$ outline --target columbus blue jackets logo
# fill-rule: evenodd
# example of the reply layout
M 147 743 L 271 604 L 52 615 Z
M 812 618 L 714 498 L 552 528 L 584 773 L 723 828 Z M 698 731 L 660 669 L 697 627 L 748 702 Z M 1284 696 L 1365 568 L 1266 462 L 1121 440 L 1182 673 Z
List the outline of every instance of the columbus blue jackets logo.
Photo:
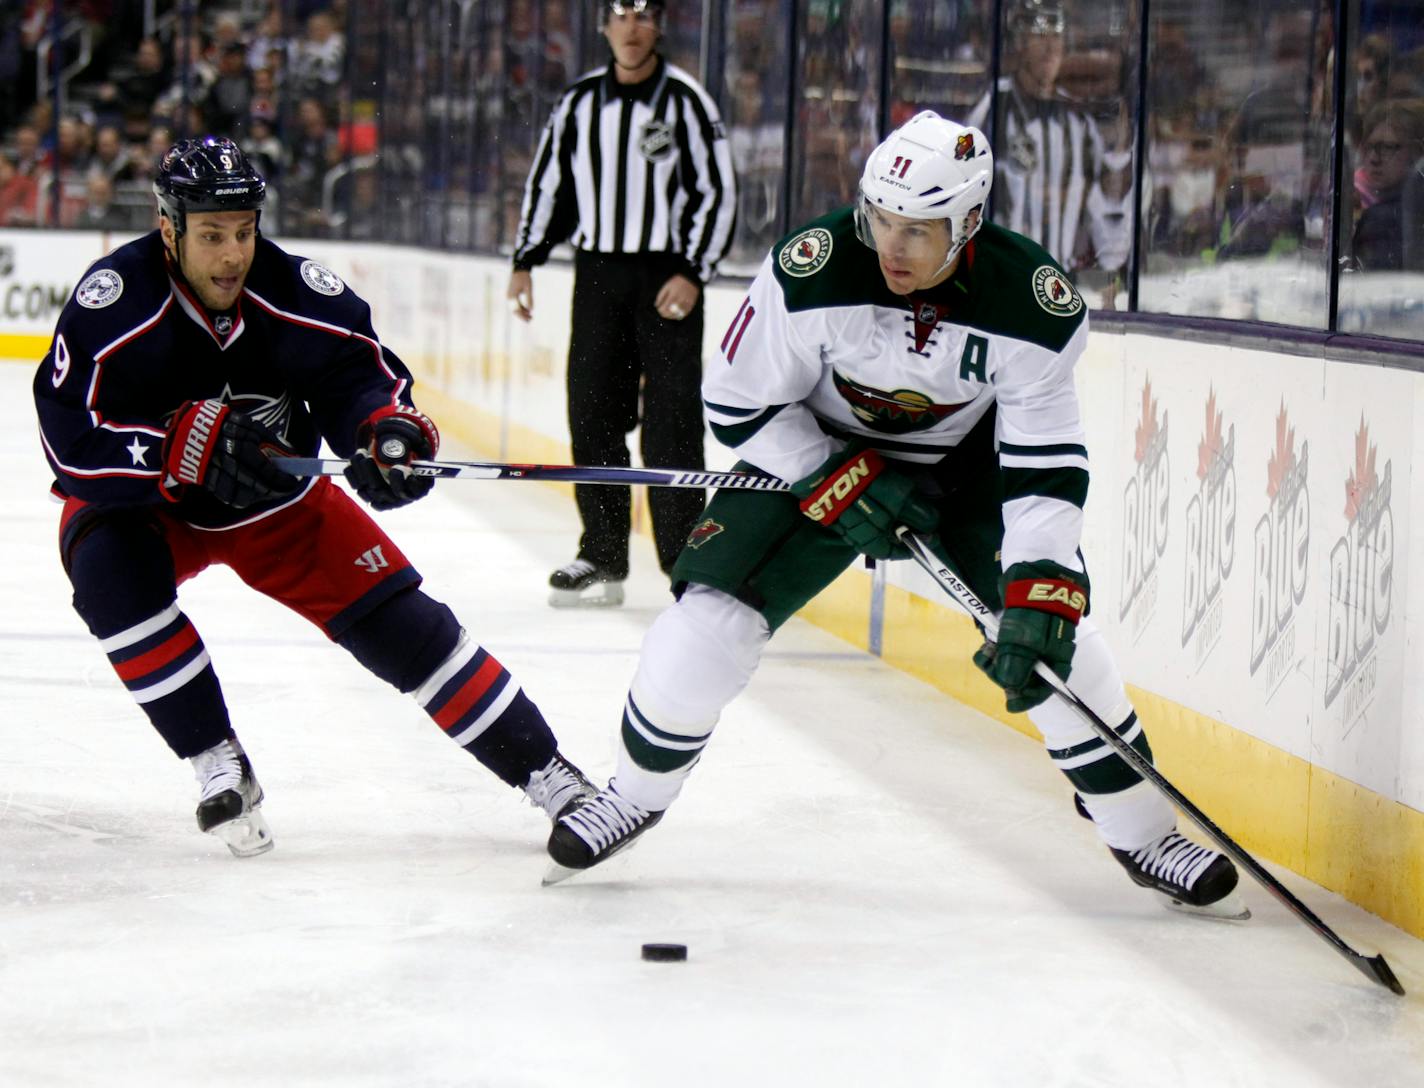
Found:
M 778 253 L 778 264 L 785 274 L 798 278 L 810 276 L 821 269 L 829 260 L 833 246 L 832 237 L 828 231 L 820 228 L 813 228 L 803 232 L 790 240 Z
M 854 415 L 868 427 L 880 433 L 901 434 L 928 429 L 957 412 L 972 401 L 955 404 L 938 404 L 919 391 L 906 389 L 883 391 L 856 383 L 838 372 L 833 372 L 835 387 Z
M 653 120 L 644 124 L 640 132 L 638 144 L 640 152 L 649 161 L 660 162 L 670 157 L 674 152 L 673 129 L 671 125 L 661 120 Z
M 321 294 L 329 296 L 339 295 L 345 288 L 344 282 L 333 271 L 310 259 L 303 261 L 300 267 L 301 276 L 309 287 Z
M 109 306 L 121 296 L 124 286 L 121 276 L 115 270 L 101 269 L 92 273 L 83 280 L 75 291 L 75 299 L 82 306 L 89 309 L 97 309 Z
M 1040 266 L 1033 275 L 1033 287 L 1036 299 L 1044 310 L 1056 316 L 1073 316 L 1083 309 L 1083 300 L 1063 273 L 1050 266 Z

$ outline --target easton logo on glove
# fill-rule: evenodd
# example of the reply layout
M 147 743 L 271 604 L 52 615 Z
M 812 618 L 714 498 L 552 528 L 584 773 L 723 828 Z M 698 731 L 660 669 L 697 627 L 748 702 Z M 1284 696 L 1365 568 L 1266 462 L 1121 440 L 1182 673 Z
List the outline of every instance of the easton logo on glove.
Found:
M 1065 579 L 1014 580 L 1005 586 L 1004 603 L 1006 608 L 1025 607 L 1056 614 L 1077 625 L 1087 607 L 1087 595 L 1079 586 Z
M 822 481 L 814 485 L 814 489 L 800 503 L 801 511 L 812 519 L 826 525 L 833 524 L 864 491 L 885 466 L 879 452 L 871 449 L 843 463 Z

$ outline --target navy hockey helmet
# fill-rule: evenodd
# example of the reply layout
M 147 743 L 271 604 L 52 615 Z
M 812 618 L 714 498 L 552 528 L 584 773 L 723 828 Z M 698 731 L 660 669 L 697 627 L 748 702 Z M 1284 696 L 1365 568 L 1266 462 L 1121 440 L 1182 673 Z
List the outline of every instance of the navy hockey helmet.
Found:
M 237 144 L 227 137 L 204 136 L 200 139 L 180 141 L 167 151 L 161 159 L 153 186 L 160 213 L 171 221 L 179 238 L 185 233 L 187 213 L 201 211 L 255 211 L 259 215 L 265 199 L 266 183 Z

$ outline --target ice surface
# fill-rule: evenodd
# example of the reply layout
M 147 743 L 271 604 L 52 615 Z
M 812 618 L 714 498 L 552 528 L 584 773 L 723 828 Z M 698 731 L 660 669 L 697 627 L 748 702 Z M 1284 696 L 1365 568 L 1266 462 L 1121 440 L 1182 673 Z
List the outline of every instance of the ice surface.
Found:
M 1424 944 L 1287 872 L 1289 886 L 1359 949 L 1384 952 L 1411 995 L 1401 1001 L 1365 980 L 1253 884 L 1243 890 L 1256 918 L 1242 927 L 1177 916 L 1131 885 L 1072 809 L 1068 787 L 1032 743 L 797 620 L 777 636 L 750 691 L 731 708 L 681 800 L 639 846 L 595 872 L 543 889 L 545 820 L 443 737 L 410 700 L 382 687 L 310 627 L 216 570 L 185 586 L 179 598 L 205 638 L 265 790 L 276 850 L 242 862 L 192 824 L 197 785 L 151 731 L 69 606 L 28 392 L 29 366 L 0 364 L 0 455 L 6 467 L 0 597 L 0 1085 L 254 1085 L 725 1086 L 736 1085 L 1197 1086 L 1424 1085 Z M 616 727 L 642 632 L 667 599 L 646 541 L 637 540 L 627 608 L 603 612 L 554 611 L 544 604 L 546 573 L 574 553 L 573 503 L 537 483 L 444 482 L 430 499 L 382 520 L 467 627 L 509 665 L 555 726 L 568 755 L 600 779 L 611 770 Z M 643 963 L 638 949 L 649 940 L 687 943 L 688 963 Z

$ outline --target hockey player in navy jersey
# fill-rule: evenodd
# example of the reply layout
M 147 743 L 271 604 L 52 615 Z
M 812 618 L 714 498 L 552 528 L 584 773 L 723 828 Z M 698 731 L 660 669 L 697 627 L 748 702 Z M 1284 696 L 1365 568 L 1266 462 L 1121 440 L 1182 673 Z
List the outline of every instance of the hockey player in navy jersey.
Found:
M 315 455 L 322 439 L 350 463 L 346 477 L 362 499 L 378 511 L 398 507 L 426 495 L 433 481 L 410 473 L 409 461 L 436 455 L 437 426 L 412 403 L 410 373 L 373 331 L 368 305 L 324 265 L 286 253 L 258 232 L 266 184 L 231 140 L 210 137 L 176 144 L 162 159 L 155 184 L 161 227 L 91 265 L 61 314 L 53 342 L 33 382 L 43 444 L 63 505 L 58 544 L 77 610 L 126 687 L 175 754 L 191 761 L 201 789 L 196 822 L 242 858 L 270 850 L 273 840 L 260 810 L 263 792 L 232 726 L 220 685 L 199 634 L 179 607 L 175 588 L 211 564 L 227 564 L 249 585 L 307 618 L 375 675 L 413 696 L 448 736 L 554 819 L 594 791 L 583 775 L 559 754 L 555 738 L 533 702 L 494 657 L 470 639 L 449 608 L 423 593 L 420 575 L 373 519 L 328 479 L 297 479 L 272 464 L 273 454 Z
M 678 599 L 649 629 L 625 704 L 615 776 L 596 798 L 556 822 L 549 841 L 551 882 L 601 862 L 661 820 L 701 756 L 723 709 L 748 683 L 773 632 L 861 555 L 883 559 L 909 556 L 896 534 L 900 525 L 934 537 L 936 550 L 982 600 L 1002 612 L 997 644 L 986 643 L 974 660 L 1005 693 L 1009 712 L 1028 712 L 1107 846 L 1134 880 L 1188 909 L 1240 917 L 1231 860 L 1178 834 L 1173 809 L 1032 671 L 1043 660 L 1097 713 L 1149 759 L 1150 750 L 1105 640 L 1088 617 L 1089 582 L 1078 547 L 1089 471 L 1072 370 L 1087 341 L 1087 312 L 1071 281 L 1042 246 L 981 220 L 993 179 L 993 156 L 982 133 L 924 111 L 875 149 L 863 172 L 858 203 L 813 221 L 778 244 L 758 272 L 703 381 L 704 404 L 714 433 L 751 467 L 792 482 L 791 493 L 727 489 L 713 497 L 672 571 Z

